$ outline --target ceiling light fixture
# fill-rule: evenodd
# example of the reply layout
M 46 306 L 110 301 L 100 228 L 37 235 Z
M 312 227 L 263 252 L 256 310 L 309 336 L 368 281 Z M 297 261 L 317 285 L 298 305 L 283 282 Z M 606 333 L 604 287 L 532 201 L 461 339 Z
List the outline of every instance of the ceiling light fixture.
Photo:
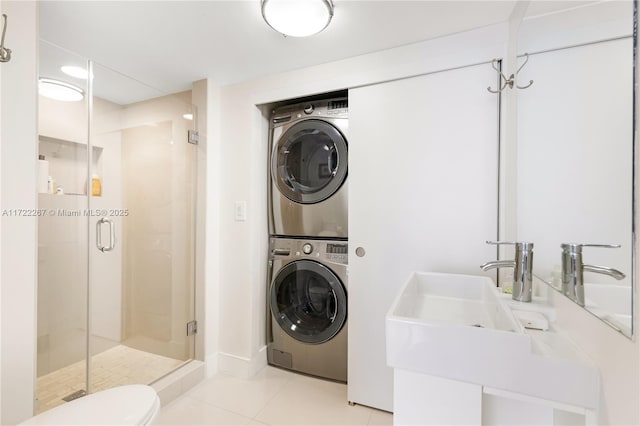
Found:
M 333 16 L 333 12 L 334 8 L 331 0 L 261 0 L 262 15 L 267 24 L 276 31 L 286 36 L 299 37 L 309 36 L 320 32 L 328 26 Z
M 84 94 L 82 90 L 74 85 L 56 80 L 45 78 L 40 78 L 38 87 L 39 89 L 39 94 L 48 98 L 60 101 L 68 102 L 79 101 L 84 98 Z
M 65 65 L 60 68 L 62 72 L 72 77 L 80 79 L 87 80 L 88 78 L 88 72 L 86 69 L 76 66 Z M 91 77 L 93 78 L 93 74 Z

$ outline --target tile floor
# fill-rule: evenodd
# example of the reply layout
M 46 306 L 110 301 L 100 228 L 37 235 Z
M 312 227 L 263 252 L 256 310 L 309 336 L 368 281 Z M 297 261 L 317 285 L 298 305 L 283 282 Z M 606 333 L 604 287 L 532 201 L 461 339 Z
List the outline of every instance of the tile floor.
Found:
M 172 371 L 183 363 L 182 361 L 142 351 L 122 345 L 119 345 L 93 356 L 93 390 L 97 391 L 120 385 L 139 383 L 147 384 Z M 36 387 L 36 395 L 40 404 L 39 413 L 64 403 L 63 398 L 72 393 L 85 388 L 85 362 L 81 361 L 37 378 Z
M 392 425 L 392 414 L 362 406 L 348 406 L 346 385 L 314 378 L 267 366 L 251 379 L 241 379 L 222 374 L 207 379 L 180 397 L 161 409 L 155 423 L 159 425 L 287 425 Z

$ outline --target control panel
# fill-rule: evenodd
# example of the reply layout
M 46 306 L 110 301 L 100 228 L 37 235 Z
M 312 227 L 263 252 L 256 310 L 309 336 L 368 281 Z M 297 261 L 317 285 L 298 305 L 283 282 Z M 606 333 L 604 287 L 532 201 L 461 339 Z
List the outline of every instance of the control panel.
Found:
M 337 98 L 294 104 L 281 107 L 272 111 L 271 124 L 272 128 L 281 126 L 294 120 L 318 117 L 325 117 L 334 119 L 347 118 L 349 109 L 347 97 L 342 98 Z
M 307 258 L 321 260 L 325 260 L 346 265 L 348 264 L 348 243 L 340 241 L 310 240 L 303 239 L 297 240 L 286 240 L 270 239 L 270 252 L 271 256 L 280 257 Z
M 345 243 L 327 243 L 326 245 L 325 258 L 333 262 L 345 264 L 348 264 L 348 245 L 345 241 Z

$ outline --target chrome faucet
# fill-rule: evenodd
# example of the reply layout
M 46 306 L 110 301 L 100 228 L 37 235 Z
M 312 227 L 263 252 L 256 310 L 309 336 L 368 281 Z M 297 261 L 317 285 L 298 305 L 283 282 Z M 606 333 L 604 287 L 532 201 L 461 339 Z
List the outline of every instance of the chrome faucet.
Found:
M 514 269 L 513 282 L 512 299 L 524 302 L 531 302 L 532 298 L 532 275 L 533 253 L 534 244 L 529 242 L 514 242 L 486 241 L 487 244 L 501 245 L 506 244 L 511 245 L 515 245 L 515 256 L 514 260 L 500 260 L 488 262 L 480 266 L 482 270 L 486 271 L 492 269 L 510 267 Z
M 585 306 L 583 271 L 598 273 L 610 276 L 618 280 L 625 278 L 625 274 L 615 269 L 607 267 L 583 264 L 582 255 L 582 247 L 589 247 L 612 248 L 620 248 L 620 245 L 579 244 L 570 244 L 566 243 L 561 245 L 562 251 L 562 290 L 565 295 L 581 306 Z

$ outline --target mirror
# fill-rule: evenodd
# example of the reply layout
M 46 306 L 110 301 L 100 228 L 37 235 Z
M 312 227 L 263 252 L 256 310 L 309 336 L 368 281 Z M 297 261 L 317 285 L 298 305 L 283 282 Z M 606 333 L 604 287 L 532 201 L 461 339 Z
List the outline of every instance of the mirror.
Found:
M 613 1 L 584 4 L 560 13 L 529 17 L 521 23 L 518 39 L 519 65 L 524 62 L 524 52 L 528 53 L 528 61 L 517 77 L 522 86 L 534 80 L 532 87 L 517 92 L 517 199 L 515 203 L 518 240 L 535 242 L 534 275 L 562 292 L 562 244 L 614 244 L 620 248 L 582 247 L 584 299 L 571 298 L 627 337 L 633 337 L 633 179 L 634 175 L 633 50 L 634 3 L 630 1 Z M 624 274 L 624 278 L 607 269 L 593 269 L 590 264 L 618 270 Z

